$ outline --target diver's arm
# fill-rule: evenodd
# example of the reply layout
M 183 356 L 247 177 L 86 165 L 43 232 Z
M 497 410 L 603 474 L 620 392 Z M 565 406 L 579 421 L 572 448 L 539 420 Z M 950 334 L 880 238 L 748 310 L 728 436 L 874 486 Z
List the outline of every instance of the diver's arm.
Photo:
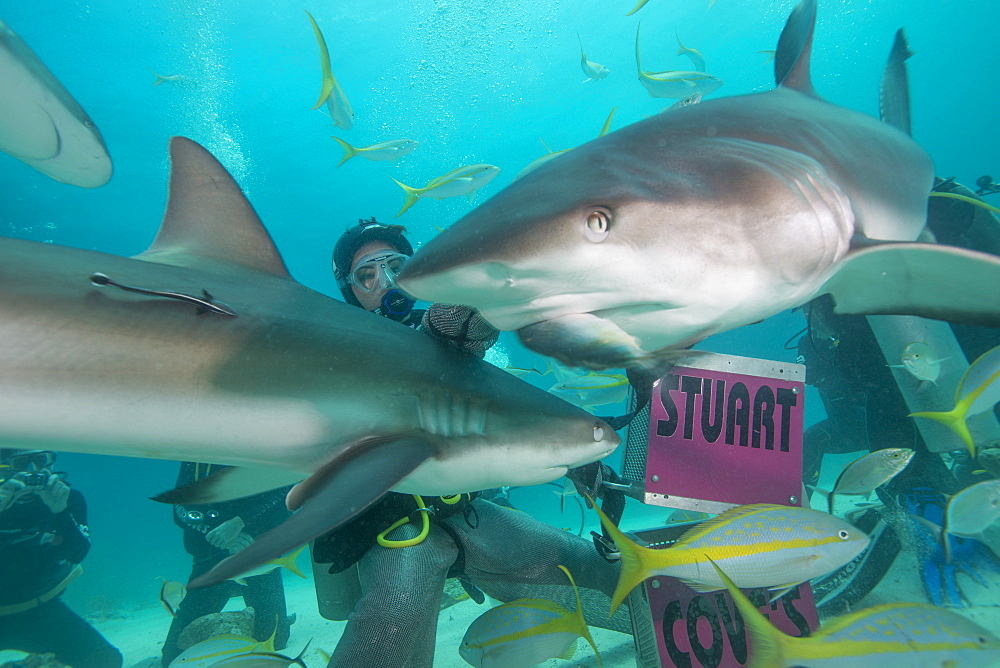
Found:
M 77 490 L 71 488 L 66 508 L 58 513 L 54 513 L 53 528 L 56 534 L 61 540 L 54 544 L 61 558 L 71 563 L 78 564 L 82 562 L 88 553 L 90 548 L 89 529 L 87 523 L 86 503 L 82 494 Z

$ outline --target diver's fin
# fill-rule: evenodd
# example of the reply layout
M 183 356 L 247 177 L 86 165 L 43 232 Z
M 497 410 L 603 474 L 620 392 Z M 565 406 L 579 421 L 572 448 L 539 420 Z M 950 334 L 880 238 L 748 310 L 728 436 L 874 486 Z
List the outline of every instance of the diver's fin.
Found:
M 172 504 L 193 505 L 216 503 L 250 496 L 288 485 L 295 484 L 304 478 L 304 474 L 277 469 L 266 469 L 250 467 L 232 467 L 217 472 L 180 487 L 164 492 L 151 499 L 155 501 Z
M 774 60 L 775 81 L 777 86 L 784 86 L 805 93 L 815 95 L 811 80 L 810 69 L 810 61 L 816 15 L 816 0 L 802 0 L 791 13 L 779 39 Z
M 888 242 L 875 244 L 854 252 L 845 259 L 822 287 L 820 293 L 830 293 L 836 301 L 835 312 L 839 314 L 903 314 L 994 327 L 1000 326 L 1000 310 L 997 299 L 1000 282 L 1000 257 L 955 247 L 932 244 Z
M 189 582 L 188 588 L 205 587 L 236 577 L 253 568 L 274 559 L 348 521 L 373 503 L 436 452 L 428 442 L 416 439 L 367 439 L 350 447 L 344 453 L 325 465 L 309 478 L 298 485 L 289 494 L 287 504 L 292 508 L 301 506 L 293 516 L 277 527 L 259 536 L 245 549 L 223 560 L 209 571 Z
M 893 45 L 886 65 L 883 71 L 880 83 L 880 118 L 885 122 L 895 127 L 910 136 L 911 130 L 910 98 L 907 72 L 905 61 L 913 55 L 908 46 L 904 31 L 901 27 L 896 33 Z
M 198 264 L 200 260 L 218 260 L 268 273 L 286 279 L 291 278 L 270 236 L 237 183 L 216 158 L 198 143 L 184 137 L 171 137 L 169 146 L 171 163 L 168 200 L 161 226 L 151 246 L 135 258 L 149 261 L 188 267 Z

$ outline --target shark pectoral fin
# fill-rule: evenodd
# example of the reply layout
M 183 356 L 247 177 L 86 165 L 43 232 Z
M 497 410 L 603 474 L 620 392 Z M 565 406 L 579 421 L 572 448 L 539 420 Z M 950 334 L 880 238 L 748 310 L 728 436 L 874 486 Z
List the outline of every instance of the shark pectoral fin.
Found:
M 246 467 L 232 467 L 217 472 L 188 484 L 162 493 L 152 498 L 154 501 L 171 504 L 194 505 L 216 503 L 249 496 L 299 482 L 304 478 L 303 474 L 279 469 Z
M 1000 326 L 1000 311 L 997 307 L 997 289 L 1000 284 L 1000 257 L 949 246 L 914 243 L 884 243 L 851 253 L 819 290 L 834 296 L 837 314 L 902 314 L 995 327 Z
M 20 160 L 42 160 L 52 158 L 58 154 L 60 147 L 60 139 L 58 129 L 47 111 L 39 103 L 13 104 L 3 110 L 2 122 L 0 122 L 0 151 L 5 152 Z
M 381 497 L 422 463 L 436 454 L 431 443 L 413 438 L 369 439 L 350 447 L 348 451 L 330 461 L 312 476 L 295 487 L 289 494 L 289 506 L 293 498 L 300 507 L 293 516 L 277 527 L 257 537 L 248 547 L 224 560 L 188 584 L 189 588 L 205 587 L 233 578 L 282 555 L 350 520 Z
M 518 331 L 518 337 L 525 346 L 539 353 L 555 358 L 569 366 L 596 369 L 631 367 L 640 363 L 647 355 L 636 339 L 610 321 L 590 313 L 584 313 L 565 316 L 527 326 Z

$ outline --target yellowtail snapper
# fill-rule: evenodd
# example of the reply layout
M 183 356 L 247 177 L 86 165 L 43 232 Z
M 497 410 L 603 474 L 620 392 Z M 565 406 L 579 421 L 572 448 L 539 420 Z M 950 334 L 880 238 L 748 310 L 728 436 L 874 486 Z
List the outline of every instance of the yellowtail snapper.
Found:
M 583 637 L 594 650 L 599 666 L 602 665 L 600 655 L 584 619 L 581 601 L 577 587 L 568 569 L 559 564 L 559 567 L 568 577 L 576 597 L 576 609 L 571 613 L 560 605 L 545 599 L 520 599 L 493 608 L 482 614 L 469 626 L 459 649 L 462 658 L 471 665 L 483 668 L 527 668 L 552 658 L 570 659 L 574 655 L 578 638 Z
M 429 181 L 425 186 L 417 188 L 408 186 L 394 179 L 392 180 L 403 189 L 406 195 L 403 205 L 396 217 L 402 214 L 420 198 L 443 199 L 456 196 L 471 195 L 491 181 L 501 171 L 498 167 L 487 164 L 477 164 L 458 168 Z
M 283 668 L 295 664 L 306 668 L 303 657 L 309 646 L 311 639 L 297 656 L 293 658 L 274 652 L 251 652 L 227 657 L 213 664 L 212 668 Z
M 869 538 L 866 534 L 845 521 L 823 512 L 805 508 L 766 504 L 738 506 L 687 531 L 668 549 L 652 549 L 641 546 L 624 535 L 595 504 L 595 509 L 621 553 L 621 573 L 611 604 L 611 616 L 633 588 L 648 578 L 657 575 L 676 577 L 698 592 L 716 591 L 726 587 L 707 558 L 712 558 L 732 574 L 740 587 L 786 590 L 800 583 L 830 572 L 849 562 L 869 545 Z
M 955 405 L 950 411 L 939 412 L 935 411 L 926 411 L 911 413 L 909 417 L 919 417 L 933 419 L 947 426 L 959 436 L 967 447 L 971 456 L 975 457 L 975 444 L 965 421 L 970 417 L 991 410 L 1000 399 L 1000 345 L 983 354 L 970 365 L 961 379 L 956 390 Z
M 341 166 L 344 162 L 357 155 L 371 161 L 394 161 L 409 153 L 417 147 L 418 142 L 410 139 L 401 139 L 382 142 L 363 147 L 355 147 L 343 140 L 335 136 L 330 136 L 340 145 L 344 152 L 342 159 L 337 166 Z
M 870 495 L 875 489 L 889 481 L 905 469 L 915 454 L 912 449 L 902 448 L 885 448 L 865 455 L 847 465 L 838 478 L 832 492 L 817 488 L 812 488 L 818 493 L 826 497 L 828 502 L 828 512 L 832 515 L 834 508 L 834 497 L 839 494 L 854 495 Z
M 808 637 L 789 636 L 775 628 L 714 561 L 709 560 L 728 590 L 751 632 L 751 647 L 747 668 L 777 668 L 807 665 L 811 668 L 883 668 L 887 666 L 906 666 L 910 668 L 952 668 L 989 666 L 1000 660 L 1000 640 L 978 625 L 956 613 L 927 604 L 903 602 L 879 605 L 833 619 Z
M 267 640 L 260 642 L 253 638 L 244 636 L 227 634 L 215 636 L 194 645 L 185 650 L 170 663 L 170 668 L 207 668 L 216 664 L 224 659 L 244 654 L 258 652 L 274 652 L 274 641 L 277 630 L 277 622 L 275 629 Z

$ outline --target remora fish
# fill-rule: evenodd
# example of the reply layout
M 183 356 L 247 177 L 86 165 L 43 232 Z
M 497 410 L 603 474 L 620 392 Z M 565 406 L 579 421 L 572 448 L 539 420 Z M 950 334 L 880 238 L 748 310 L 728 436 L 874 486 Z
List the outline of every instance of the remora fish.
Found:
M 750 588 L 764 587 L 782 592 L 800 583 L 834 570 L 849 562 L 868 546 L 870 541 L 866 534 L 843 520 L 812 509 L 766 504 L 737 506 L 714 518 L 691 528 L 667 549 L 653 549 L 641 546 L 625 536 L 595 504 L 594 508 L 620 551 L 622 567 L 611 604 L 612 615 L 631 590 L 648 578 L 657 575 L 676 577 L 698 592 L 709 592 L 725 588 L 723 582 L 709 565 L 709 558 L 722 565 L 737 578 L 739 587 Z
M 927 604 L 906 602 L 877 605 L 824 622 L 822 628 L 806 637 L 794 637 L 783 633 L 772 624 L 720 568 L 713 563 L 749 629 L 752 643 L 746 668 L 789 668 L 806 665 L 817 668 L 882 668 L 889 665 L 902 665 L 915 668 L 953 668 L 989 666 L 1000 660 L 1000 640 L 977 624 L 956 613 Z
M 275 558 L 350 518 L 389 489 L 432 496 L 512 485 L 533 485 L 557 479 L 571 468 L 606 456 L 621 440 L 605 422 L 487 363 L 451 350 L 430 337 L 308 289 L 293 279 L 241 188 L 211 154 L 190 139 L 171 139 L 170 195 L 161 228 L 151 247 L 135 259 L 0 237 L 0 445 L 237 465 L 159 498 L 170 503 L 205 503 L 252 494 L 307 479 L 292 490 L 287 503 L 299 512 L 188 586 L 219 582 Z M 150 291 L 144 294 L 90 282 L 95 272 Z M 227 310 L 209 311 L 198 305 L 217 301 L 191 297 L 205 292 L 224 300 Z
M 98 187 L 108 182 L 112 175 L 112 163 L 103 139 L 95 124 L 83 109 L 30 48 L 7 24 L 0 20 L 0 79 L 3 83 L 3 91 L 0 95 L 0 150 L 60 182 L 87 188 Z
M 792 14 L 780 40 L 775 67 L 778 88 L 769 92 L 711 100 L 645 119 L 561 155 L 498 193 L 417 251 L 397 281 L 409 294 L 422 299 L 474 305 L 500 330 L 517 330 L 527 346 L 576 366 L 606 368 L 653 364 L 713 334 L 753 323 L 831 292 L 839 314 L 893 313 L 1000 324 L 995 288 L 1000 282 L 1000 260 L 990 255 L 933 244 L 879 243 L 874 239 L 913 241 L 923 229 L 933 172 L 929 157 L 909 136 L 890 125 L 822 100 L 812 89 L 808 70 L 816 2 L 805 0 Z M 900 34 L 883 82 L 886 93 L 905 88 L 905 42 Z

